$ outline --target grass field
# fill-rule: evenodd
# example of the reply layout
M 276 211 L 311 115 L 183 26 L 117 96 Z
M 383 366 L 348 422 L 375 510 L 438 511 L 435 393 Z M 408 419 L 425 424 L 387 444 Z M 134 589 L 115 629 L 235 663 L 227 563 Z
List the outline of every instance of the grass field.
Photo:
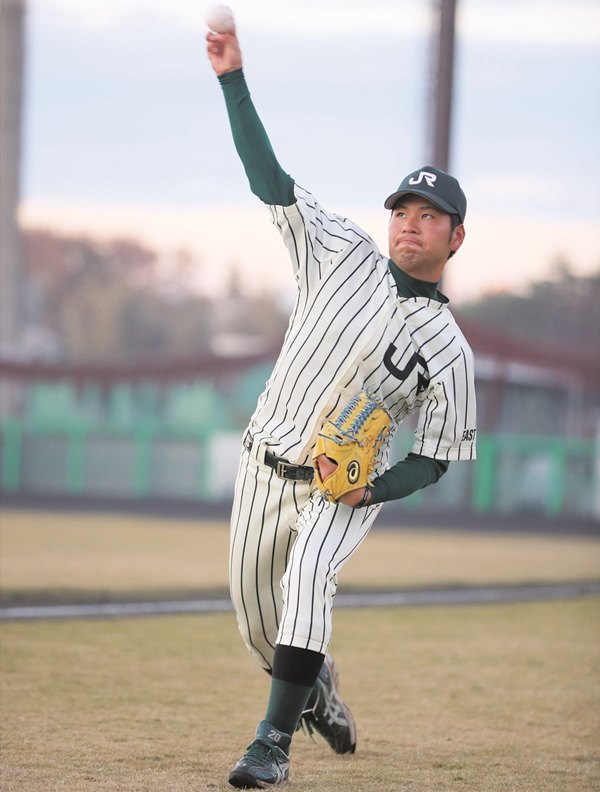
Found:
M 342 690 L 357 717 L 359 740 L 355 756 L 337 758 L 319 737 L 315 744 L 299 732 L 293 743 L 290 789 L 296 792 L 364 792 L 474 790 L 482 792 L 588 792 L 600 786 L 599 602 L 597 600 L 476 607 L 339 611 L 336 615 L 334 649 L 342 676 Z M 5 792 L 116 790 L 135 792 L 225 792 L 227 773 L 245 747 L 263 710 L 268 678 L 253 665 L 238 638 L 232 614 L 105 621 L 11 624 L 2 626 L 2 764 L 0 787 Z
M 0 592 L 4 605 L 25 599 L 78 600 L 130 596 L 172 596 L 209 589 L 225 591 L 227 584 L 228 530 L 224 523 L 108 515 L 49 514 L 33 512 L 5 511 L 0 514 Z M 393 588 L 437 585 L 554 582 L 600 578 L 600 540 L 593 538 L 416 530 L 387 531 L 375 529 L 340 574 L 341 591 L 348 588 Z
M 559 602 L 477 606 L 340 610 L 335 614 L 333 648 L 342 676 L 342 691 L 358 719 L 358 752 L 352 757 L 336 757 L 318 736 L 315 744 L 299 733 L 293 743 L 290 790 L 294 792 L 446 792 L 587 792 L 600 789 L 600 599 Z M 110 620 L 10 623 L 0 625 L 0 789 L 5 792 L 118 790 L 124 792 L 225 792 L 227 772 L 245 748 L 264 709 L 268 680 L 245 652 L 231 614 Z M 3 601 L 136 597 L 225 589 L 227 536 L 225 525 L 128 517 L 2 512 L 0 516 L 2 560 L 0 583 Z M 375 531 L 344 571 L 341 586 L 389 588 L 427 585 L 544 582 L 599 579 L 600 541 L 593 539 L 416 531 Z

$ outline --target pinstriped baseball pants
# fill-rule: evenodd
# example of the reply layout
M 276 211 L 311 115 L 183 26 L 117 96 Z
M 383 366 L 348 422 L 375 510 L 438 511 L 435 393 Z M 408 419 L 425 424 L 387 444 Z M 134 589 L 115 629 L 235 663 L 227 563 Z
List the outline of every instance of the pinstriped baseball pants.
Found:
M 240 632 L 247 647 L 265 669 L 270 670 L 276 643 L 308 649 L 325 654 L 331 637 L 333 601 L 337 587 L 337 574 L 365 538 L 380 509 L 380 505 L 358 510 L 326 502 L 318 493 L 311 494 L 312 484 L 280 479 L 272 469 L 257 461 L 257 451 L 242 451 L 236 483 L 230 533 L 230 590 Z

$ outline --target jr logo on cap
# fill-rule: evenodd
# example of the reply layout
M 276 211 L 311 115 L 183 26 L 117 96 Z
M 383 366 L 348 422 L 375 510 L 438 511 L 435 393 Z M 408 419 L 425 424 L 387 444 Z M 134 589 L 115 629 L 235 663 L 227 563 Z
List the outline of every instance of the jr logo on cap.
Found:
M 424 180 L 429 187 L 433 188 L 437 179 L 437 175 L 426 171 L 421 171 L 418 176 L 419 177 L 414 177 L 409 180 L 409 184 L 413 185 L 417 185 Z

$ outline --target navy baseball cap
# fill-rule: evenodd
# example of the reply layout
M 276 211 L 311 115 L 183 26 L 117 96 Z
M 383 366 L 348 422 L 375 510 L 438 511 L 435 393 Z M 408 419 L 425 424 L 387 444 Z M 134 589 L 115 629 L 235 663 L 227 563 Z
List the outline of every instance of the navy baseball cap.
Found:
M 433 204 L 445 212 L 458 216 L 460 223 L 464 222 L 467 204 L 466 197 L 457 179 L 443 171 L 432 166 L 424 166 L 405 177 L 397 190 L 387 198 L 384 204 L 386 209 L 392 210 L 401 197 L 408 194 L 415 194 L 425 197 Z

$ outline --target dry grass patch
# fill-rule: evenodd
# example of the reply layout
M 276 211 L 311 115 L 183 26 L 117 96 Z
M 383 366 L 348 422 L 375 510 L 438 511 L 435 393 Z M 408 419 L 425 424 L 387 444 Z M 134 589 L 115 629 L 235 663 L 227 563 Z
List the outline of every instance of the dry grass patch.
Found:
M 441 530 L 426 530 L 388 531 L 375 528 L 342 572 L 342 583 L 352 586 L 394 588 L 426 586 L 507 584 L 552 582 L 599 579 L 600 575 L 600 539 L 591 537 L 546 536 L 511 533 L 481 533 Z
M 49 514 L 6 510 L 0 513 L 2 556 L 0 560 L 0 591 L 5 602 L 18 599 L 19 595 L 77 599 L 135 596 L 176 596 L 180 593 L 227 589 L 228 532 L 226 523 L 98 514 Z M 356 587 L 394 588 L 436 585 L 546 582 L 597 579 L 600 571 L 600 539 L 560 537 L 419 530 L 388 531 L 375 529 L 340 574 L 341 590 Z
M 290 790 L 297 792 L 421 792 L 455 790 L 486 792 L 588 792 L 600 785 L 599 601 L 584 600 L 567 602 L 440 608 L 339 611 L 336 615 L 334 649 L 342 675 L 342 691 L 355 712 L 359 730 L 358 751 L 353 757 L 335 757 L 320 738 L 315 745 L 301 733 L 294 738 Z M 119 790 L 123 792 L 225 792 L 227 773 L 249 740 L 257 720 L 262 716 L 268 680 L 244 651 L 231 614 L 107 621 L 3 624 L 1 645 L 2 759 L 0 786 L 4 792 Z
M 227 580 L 228 531 L 226 523 L 145 517 L 132 515 L 38 513 L 31 512 L 3 511 L 0 520 L 2 555 L 0 560 L 1 586 L 4 591 L 35 590 L 109 591 L 123 593 L 141 591 L 207 588 L 225 588 Z

